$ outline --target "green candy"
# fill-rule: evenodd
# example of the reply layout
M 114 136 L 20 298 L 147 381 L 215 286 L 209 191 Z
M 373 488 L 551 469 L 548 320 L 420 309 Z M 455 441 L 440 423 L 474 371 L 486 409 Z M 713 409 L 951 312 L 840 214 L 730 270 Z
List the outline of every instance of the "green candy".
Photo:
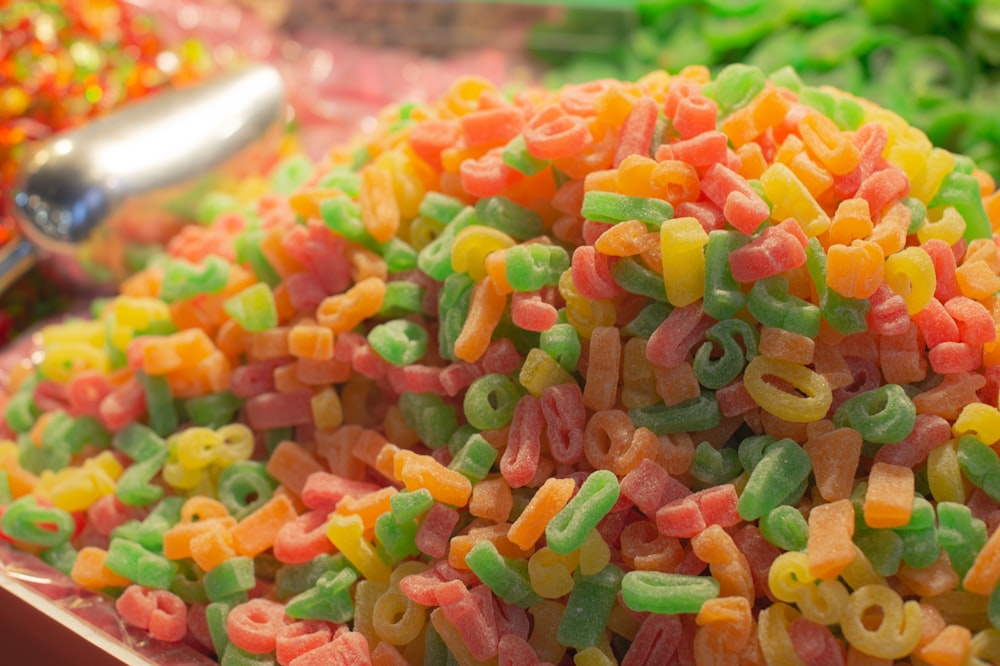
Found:
M 557 553 L 568 554 L 579 548 L 584 542 L 588 535 L 609 512 L 618 500 L 621 492 L 618 480 L 614 473 L 607 470 L 596 470 L 588 475 L 577 492 L 570 500 L 550 521 L 545 530 L 547 546 Z
M 214 651 L 220 657 L 226 654 L 231 643 L 228 635 L 227 620 L 229 613 L 241 602 L 234 600 L 210 602 L 206 607 L 206 619 Z
M 458 359 L 454 354 L 454 347 L 464 327 L 475 282 L 465 273 L 453 273 L 445 279 L 438 296 L 438 313 L 439 317 L 438 345 L 440 356 L 453 361 Z
M 423 302 L 426 290 L 422 287 L 415 283 L 403 280 L 399 280 L 387 283 L 382 305 L 378 313 L 380 317 L 397 317 L 412 313 L 423 312 Z
M 338 572 L 351 566 L 343 553 L 332 554 L 322 554 L 305 563 L 282 566 L 276 573 L 274 593 L 277 599 L 283 601 L 314 587 L 316 583 L 324 574 Z
M 248 557 L 238 556 L 224 561 L 217 565 L 205 574 L 203 581 L 205 591 L 210 601 L 245 600 L 247 594 L 256 584 L 254 559 Z
M 456 409 L 446 404 L 442 398 L 432 393 L 423 393 L 405 392 L 400 396 L 399 405 L 406 423 L 417 432 L 421 439 L 428 447 L 435 449 L 447 445 L 450 438 L 458 427 Z
M 975 486 L 980 489 L 994 500 L 1000 502 L 1000 459 L 994 450 L 972 435 L 965 435 L 959 439 L 957 454 L 958 462 L 966 478 Z
M 603 223 L 613 224 L 628 220 L 637 220 L 658 229 L 663 222 L 674 217 L 673 207 L 669 202 L 659 199 L 641 197 L 601 191 L 590 191 L 585 193 L 580 214 L 586 219 Z
M 78 552 L 69 542 L 64 542 L 63 544 L 47 549 L 39 554 L 39 558 L 43 561 L 67 576 L 71 575 L 72 570 L 77 558 Z
M 625 574 L 621 582 L 622 601 L 626 607 L 634 611 L 667 614 L 697 613 L 705 602 L 719 595 L 719 583 L 709 576 L 696 576 L 648 571 L 632 571 Z
M 337 572 L 328 572 L 320 576 L 314 587 L 295 596 L 286 603 L 285 611 L 288 616 L 297 619 L 314 619 L 337 623 L 347 622 L 354 617 L 354 603 L 350 593 L 352 585 L 358 580 L 358 574 L 353 568 L 345 568 Z
M 481 435 L 477 433 L 471 436 L 453 458 L 447 467 L 458 472 L 467 478 L 474 484 L 486 477 L 500 453 Z
M 745 106 L 759 93 L 765 89 L 766 79 L 761 69 L 752 66 L 741 64 L 733 64 L 725 67 L 720 71 L 713 81 L 706 83 L 702 88 L 703 94 L 712 99 L 718 104 L 720 117 L 724 117 L 736 110 Z
M 386 512 L 377 517 L 374 531 L 377 544 L 376 549 L 383 561 L 390 565 L 394 565 L 409 557 L 419 557 L 421 552 L 414 543 L 419 525 L 415 519 L 408 522 L 399 523 L 391 512 Z
M 307 183 L 313 175 L 314 169 L 312 162 L 306 155 L 296 154 L 284 159 L 276 165 L 270 174 L 270 189 L 277 193 L 287 195 L 291 194 Z
M 41 412 L 35 404 L 33 396 L 34 387 L 38 381 L 37 375 L 33 375 L 31 379 L 25 381 L 14 395 L 9 398 L 4 410 L 4 420 L 10 429 L 19 434 L 27 433 L 34 424 Z
M 261 282 L 248 287 L 224 302 L 223 310 L 247 332 L 258 332 L 268 330 L 276 327 L 278 323 L 277 311 L 273 293 L 266 283 Z
M 125 523 L 114 529 L 111 534 L 111 539 L 120 538 L 135 542 L 152 552 L 162 552 L 163 538 L 164 532 L 180 520 L 181 508 L 185 501 L 184 497 L 168 496 L 161 500 L 141 522 L 133 520 Z
M 854 541 L 870 562 L 877 573 L 882 576 L 891 576 L 897 573 L 901 564 L 904 550 L 903 540 L 896 532 L 886 529 L 872 529 L 865 526 L 855 527 Z
M 807 521 L 797 509 L 788 505 L 780 505 L 761 517 L 759 523 L 760 531 L 766 540 L 785 551 L 800 551 L 805 550 L 807 544 L 809 531 Z
M 612 277 L 619 286 L 628 292 L 644 296 L 655 300 L 666 301 L 666 296 L 662 276 L 646 267 L 632 257 L 622 257 L 612 264 L 611 269 Z
M 662 404 L 630 409 L 628 413 L 636 427 L 646 427 L 658 435 L 706 430 L 721 424 L 722 415 L 714 394 L 708 391 L 702 391 L 700 396 L 669 407 Z
M 417 267 L 427 275 L 438 281 L 442 281 L 454 272 L 451 263 L 451 249 L 458 232 L 469 226 L 482 223 L 474 208 L 470 206 L 465 208 L 446 224 L 441 233 L 432 241 L 420 250 L 417 256 Z
M 821 315 L 819 307 L 789 293 L 789 284 L 785 277 L 777 275 L 756 281 L 750 291 L 746 306 L 749 311 L 761 325 L 773 328 L 779 328 L 807 337 L 814 338 L 818 337 Z
M 374 326 L 368 333 L 367 340 L 374 351 L 391 364 L 398 366 L 406 366 L 417 362 L 425 355 L 429 338 L 426 328 L 412 321 L 404 319 L 395 319 L 388 322 Z
M 737 450 L 732 448 L 717 449 L 707 442 L 701 442 L 695 449 L 689 470 L 690 474 L 697 482 L 698 487 L 703 488 L 712 487 L 730 482 L 742 472 Z
M 173 593 L 189 604 L 207 604 L 209 600 L 204 587 L 204 573 L 191 559 L 185 559 L 177 562 L 178 570 L 174 576 L 169 589 Z
M 938 543 L 947 554 L 954 570 L 960 578 L 964 577 L 987 540 L 988 534 L 985 523 L 972 515 L 970 507 L 962 504 L 950 502 L 939 502 L 936 506 L 938 522 L 937 537 Z
M 906 565 L 915 569 L 924 569 L 934 564 L 940 556 L 941 549 L 938 543 L 934 508 L 929 502 L 921 497 L 914 496 L 913 507 L 910 519 L 907 524 L 893 530 L 902 540 L 903 549 L 902 558 Z
M 755 328 L 743 320 L 737 319 L 726 319 L 711 326 L 705 333 L 705 338 L 710 341 L 702 344 L 695 354 L 693 361 L 693 369 L 701 385 L 709 389 L 719 389 L 731 383 L 743 371 L 745 364 L 757 356 L 758 336 Z M 713 357 L 713 342 L 721 348 L 723 355 Z M 737 343 L 737 336 L 742 342 Z
M 557 323 L 549 329 L 541 333 L 540 338 L 539 348 L 553 358 L 564 371 L 575 372 L 581 353 L 581 344 L 579 334 L 572 325 L 565 323 Z
M 228 391 L 224 391 L 187 399 L 183 401 L 183 407 L 188 417 L 194 425 L 216 429 L 222 426 L 233 422 L 236 413 L 245 402 Z
M 518 134 L 505 145 L 502 155 L 503 162 L 508 166 L 515 170 L 528 176 L 536 174 L 543 170 L 548 166 L 549 162 L 535 157 L 528 152 L 526 146 L 523 134 Z
M 75 529 L 75 523 L 70 513 L 56 507 L 46 507 L 38 505 L 34 497 L 30 495 L 26 495 L 7 505 L 0 521 L 0 529 L 10 538 L 49 548 L 54 548 L 68 542 Z
M 499 554 L 494 543 L 487 541 L 480 541 L 466 554 L 466 563 L 481 581 L 506 603 L 523 607 L 529 607 L 541 599 L 532 589 L 526 560 L 506 558 Z
M 622 332 L 628 335 L 648 339 L 669 315 L 673 308 L 669 303 L 661 302 L 654 302 L 646 305 L 639 312 L 628 324 L 623 327 Z
M 905 439 L 913 430 L 916 417 L 916 409 L 912 401 L 901 386 L 894 384 L 888 384 L 879 388 L 856 395 L 843 403 L 834 414 L 833 421 L 835 427 L 850 427 L 857 431 L 865 441 L 877 444 L 895 443 Z
M 618 592 L 623 590 L 623 571 L 613 564 L 608 564 L 604 569 L 591 576 L 583 575 L 578 568 L 574 574 L 574 586 L 567 599 L 565 609 L 557 631 L 557 640 L 562 644 L 580 650 L 598 645 L 603 635 L 612 609 L 617 599 Z
M 115 491 L 116 495 L 121 502 L 130 506 L 148 506 L 161 498 L 164 491 L 162 487 L 152 482 L 160 472 L 168 457 L 168 452 L 166 447 L 143 460 L 135 462 L 124 470 L 117 482 Z
M 248 264 L 256 277 L 267 286 L 276 287 L 281 281 L 281 276 L 271 265 L 260 248 L 265 232 L 261 230 L 251 228 L 239 235 L 236 239 L 234 244 L 237 261 L 242 264 Z
M 218 293 L 224 289 L 229 278 L 230 264 L 219 257 L 210 254 L 199 267 L 184 260 L 174 259 L 166 263 L 158 297 L 167 303 L 193 298 L 202 294 Z
M 179 419 L 170 387 L 166 378 L 162 376 L 151 376 L 142 371 L 137 371 L 136 376 L 143 388 L 145 396 L 150 427 L 159 435 L 165 437 L 176 431 L 179 423 Z
M 267 473 L 265 463 L 253 461 L 238 461 L 227 467 L 219 477 L 217 485 L 217 495 L 219 500 L 232 516 L 241 519 L 269 501 L 278 485 L 277 481 Z
M 522 206 L 503 196 L 484 197 L 477 201 L 475 207 L 476 214 L 483 224 L 495 228 L 517 240 L 524 241 L 540 236 L 544 233 L 541 216 L 536 212 Z
M 157 589 L 169 589 L 178 570 L 178 564 L 162 556 L 147 550 L 139 544 L 120 538 L 113 538 L 108 546 L 105 565 L 108 569 L 142 586 Z
M 464 398 L 463 411 L 469 423 L 480 430 L 499 429 L 510 423 L 521 394 L 516 385 L 506 376 L 493 373 L 477 378 L 468 388 Z
M 739 283 L 733 278 L 729 262 L 729 255 L 747 243 L 747 237 L 742 233 L 735 231 L 716 230 L 709 233 L 708 241 L 705 247 L 705 293 L 703 301 L 703 311 L 721 322 L 729 320 L 744 307 L 746 300 Z
M 534 292 L 546 286 L 558 284 L 560 277 L 570 265 L 569 254 L 562 247 L 540 243 L 534 243 L 527 245 L 516 245 L 506 250 L 506 277 L 511 287 L 517 292 Z
M 229 643 L 226 648 L 220 660 L 220 666 L 272 666 L 275 662 L 271 654 L 257 654 L 249 652 L 238 647 L 235 644 Z
M 350 169 L 343 167 L 337 167 L 332 169 L 319 179 L 317 184 L 320 189 L 337 189 L 352 198 L 356 199 L 360 192 L 361 183 L 361 179 L 360 175 Z
M 5 506 L 9 504 L 13 501 L 13 495 L 11 490 L 8 471 L 4 470 L 0 470 L 0 506 Z
M 808 478 L 812 470 L 812 463 L 808 454 L 794 441 L 786 438 L 768 444 L 763 450 L 763 455 L 750 472 L 749 477 L 737 505 L 737 511 L 745 521 L 756 520 L 787 500 Z
M 391 514 L 396 522 L 401 525 L 409 523 L 417 519 L 429 510 L 434 505 L 434 500 L 429 490 L 424 487 L 413 491 L 403 491 L 393 494 L 390 499 Z

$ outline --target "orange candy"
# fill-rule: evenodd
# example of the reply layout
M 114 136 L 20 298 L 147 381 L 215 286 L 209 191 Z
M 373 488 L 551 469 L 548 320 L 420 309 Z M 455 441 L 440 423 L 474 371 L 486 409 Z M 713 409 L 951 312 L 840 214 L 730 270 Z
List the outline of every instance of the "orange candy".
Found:
M 912 503 L 915 487 L 914 473 L 910 468 L 884 463 L 875 463 L 870 472 L 864 506 L 864 517 L 867 525 L 874 528 L 891 528 L 904 526 L 909 522 L 912 511 Z
M 549 522 L 569 501 L 576 490 L 576 483 L 571 479 L 560 479 L 550 478 L 539 488 L 517 520 L 510 526 L 507 536 L 513 543 L 525 550 L 531 548 L 544 532 Z

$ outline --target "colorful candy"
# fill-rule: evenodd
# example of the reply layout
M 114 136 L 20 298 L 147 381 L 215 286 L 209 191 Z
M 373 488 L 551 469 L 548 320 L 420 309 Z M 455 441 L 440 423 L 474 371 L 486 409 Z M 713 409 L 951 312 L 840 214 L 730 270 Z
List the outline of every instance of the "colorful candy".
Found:
M 911 657 L 938 664 L 990 649 L 997 619 L 1000 412 L 996 408 L 996 280 L 1000 259 L 981 201 L 969 195 L 967 175 L 991 193 L 992 183 L 964 159 L 942 157 L 919 132 L 876 105 L 828 90 L 810 92 L 748 66 L 725 69 L 714 79 L 698 69 L 504 96 L 485 80 L 462 78 L 439 103 L 387 110 L 378 133 L 308 169 L 287 167 L 274 190 L 227 228 L 216 221 L 219 248 L 192 262 L 180 236 L 170 262 L 150 267 L 88 321 L 67 322 L 43 331 L 44 361 L 15 375 L 3 415 L 12 442 L 0 445 L 0 468 L 7 476 L 2 533 L 96 589 L 119 586 L 122 617 L 153 634 L 170 635 L 181 609 L 206 616 L 208 650 L 225 663 L 405 663 L 456 660 L 460 663 L 647 663 L 673 656 L 696 663 L 862 663 Z M 162 594 L 165 630 L 142 609 Z M 84 514 L 95 529 L 77 535 Z

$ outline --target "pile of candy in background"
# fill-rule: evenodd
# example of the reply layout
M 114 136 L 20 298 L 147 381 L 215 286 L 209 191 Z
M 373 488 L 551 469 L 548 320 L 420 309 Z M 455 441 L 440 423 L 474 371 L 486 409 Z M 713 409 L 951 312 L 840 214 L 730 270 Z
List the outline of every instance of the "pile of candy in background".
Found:
M 229 664 L 573 663 L 578 664 L 991 664 L 1000 656 L 1000 343 L 1000 252 L 994 239 L 1000 200 L 975 112 L 955 121 L 938 147 L 917 124 L 956 100 L 929 85 L 919 104 L 894 111 L 813 82 L 811 65 L 705 67 L 738 52 L 735 40 L 667 71 L 556 70 L 577 84 L 510 91 L 479 77 L 458 77 L 439 97 L 387 106 L 367 133 L 316 156 L 290 156 L 270 175 L 265 195 L 246 201 L 220 197 L 168 247 L 168 255 L 122 285 L 121 295 L 93 302 L 92 317 L 48 325 L 37 335 L 41 355 L 10 370 L 0 449 L 0 534 L 109 600 L 122 619 L 155 642 L 184 644 Z M 764 3 L 641 4 L 646 44 L 675 9 L 718 38 L 743 18 L 752 34 Z M 843 13 L 783 15 L 790 34 L 850 20 L 876 27 L 898 3 L 844 4 Z M 935 18 L 905 30 L 962 26 L 970 96 L 989 76 L 974 63 L 990 62 L 964 15 L 936 8 Z M 858 48 L 860 81 L 873 80 L 876 49 Z

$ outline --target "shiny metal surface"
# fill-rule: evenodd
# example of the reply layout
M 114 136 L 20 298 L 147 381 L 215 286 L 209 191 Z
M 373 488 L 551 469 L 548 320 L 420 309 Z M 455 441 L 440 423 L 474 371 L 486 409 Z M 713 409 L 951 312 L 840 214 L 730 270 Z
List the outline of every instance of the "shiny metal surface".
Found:
M 225 182 L 257 173 L 275 154 L 286 113 L 284 88 L 278 71 L 267 65 L 249 65 L 192 87 L 163 92 L 126 106 L 104 118 L 67 133 L 56 135 L 36 146 L 24 164 L 14 191 L 15 216 L 21 229 L 51 273 L 69 287 L 87 291 L 108 288 L 138 268 L 147 251 L 160 247 L 192 216 L 201 195 Z

